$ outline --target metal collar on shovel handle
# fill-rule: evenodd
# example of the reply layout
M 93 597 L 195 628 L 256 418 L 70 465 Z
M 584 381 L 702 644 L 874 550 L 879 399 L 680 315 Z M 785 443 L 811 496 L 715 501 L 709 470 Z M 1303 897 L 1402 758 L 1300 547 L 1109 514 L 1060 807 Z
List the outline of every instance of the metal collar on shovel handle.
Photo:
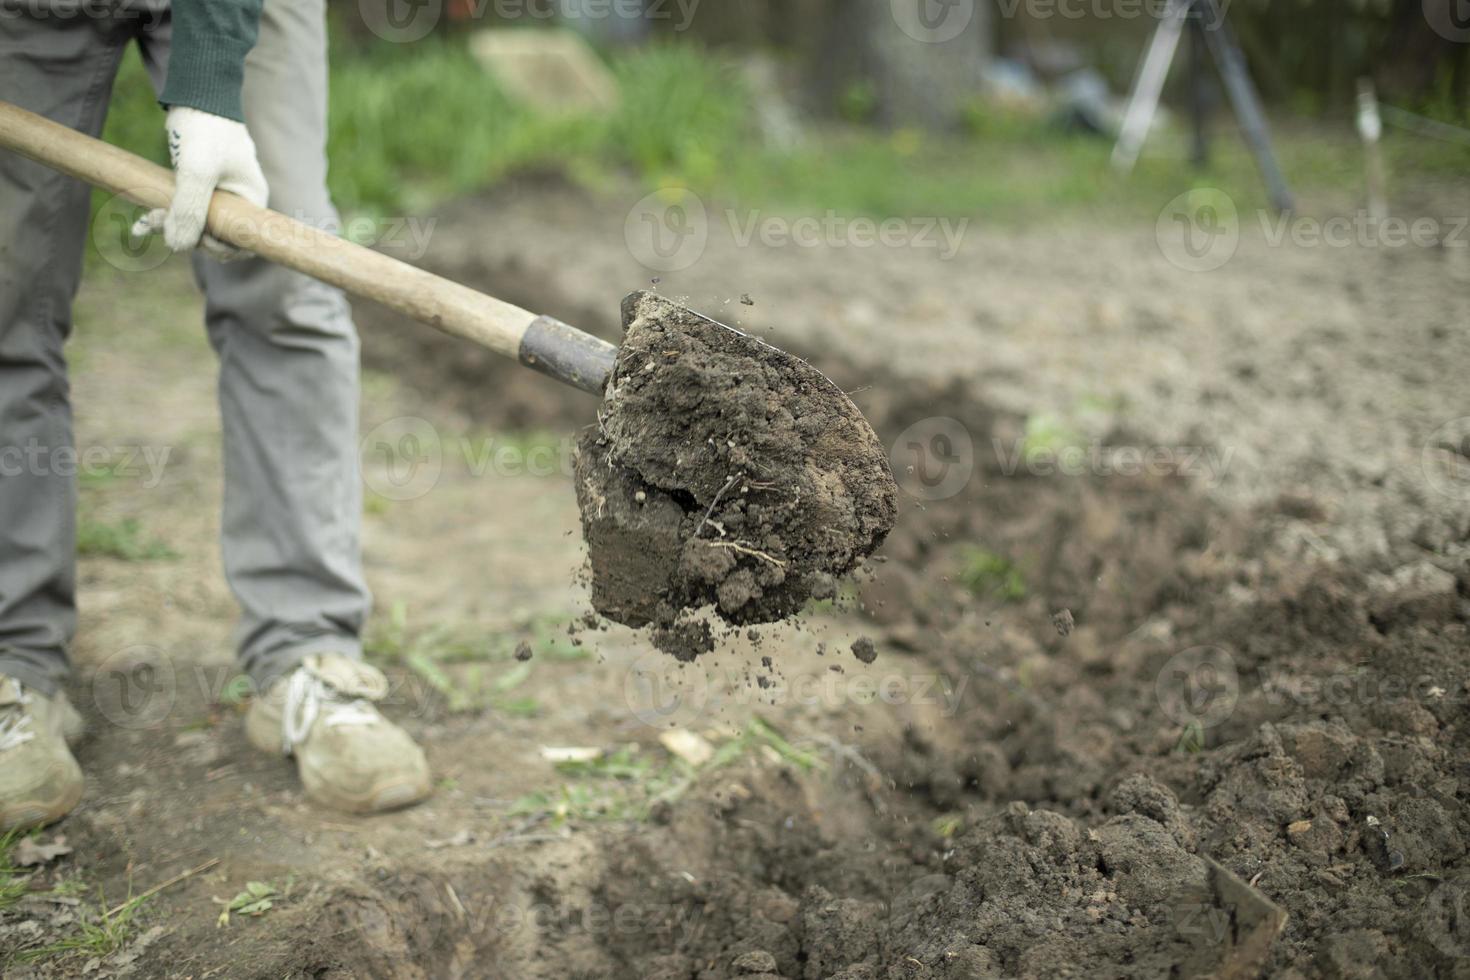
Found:
M 258 207 L 228 192 L 216 191 L 208 211 L 207 230 L 218 239 L 378 303 L 442 331 L 480 345 L 579 389 L 600 395 L 613 369 L 615 346 L 547 316 L 540 316 L 265 208 Z M 148 208 L 168 207 L 174 193 L 173 173 L 136 155 L 0 100 L 0 146 Z

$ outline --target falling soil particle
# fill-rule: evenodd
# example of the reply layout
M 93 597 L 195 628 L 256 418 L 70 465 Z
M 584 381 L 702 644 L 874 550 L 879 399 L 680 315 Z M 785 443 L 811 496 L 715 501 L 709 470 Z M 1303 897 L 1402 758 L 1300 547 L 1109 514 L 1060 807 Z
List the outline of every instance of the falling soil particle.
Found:
M 701 620 L 684 620 L 656 627 L 650 639 L 655 647 L 681 661 L 692 661 L 700 655 L 714 649 L 714 637 L 709 623 Z
M 1052 623 L 1059 635 L 1065 638 L 1069 636 L 1073 630 L 1075 625 L 1074 617 L 1070 609 L 1062 609 L 1052 615 Z
M 851 649 L 855 657 L 864 664 L 871 664 L 876 660 L 877 654 L 874 643 L 870 638 L 863 637 L 853 642 Z
M 517 661 L 528 661 L 532 659 L 533 653 L 530 645 L 527 641 L 523 640 L 517 644 L 514 654 Z
M 806 363 L 646 291 L 624 302 L 625 335 L 598 422 L 580 437 L 575 481 L 591 565 L 593 607 L 608 618 L 635 627 L 654 625 L 654 645 L 683 658 L 707 651 L 708 626 L 698 635 L 679 620 L 693 610 L 712 605 L 720 618 L 735 624 L 770 622 L 792 616 L 808 599 L 833 597 L 837 578 L 850 572 L 879 545 L 895 521 L 896 489 L 882 444 L 846 394 Z

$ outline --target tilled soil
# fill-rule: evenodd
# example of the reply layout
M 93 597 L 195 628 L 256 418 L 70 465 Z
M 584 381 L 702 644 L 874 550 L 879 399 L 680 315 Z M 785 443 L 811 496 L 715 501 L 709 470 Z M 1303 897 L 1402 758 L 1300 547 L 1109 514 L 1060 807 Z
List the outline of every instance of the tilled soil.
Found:
M 122 733 L 83 755 L 90 797 L 62 830 L 116 891 L 140 867 L 147 882 L 216 854 L 226 865 L 159 895 L 170 928 L 143 953 L 134 975 L 729 978 L 797 980 L 1041 976 L 1470 977 L 1466 703 L 1470 703 L 1470 498 L 1436 432 L 1453 421 L 1470 365 L 1470 343 L 1447 331 L 1462 303 L 1466 266 L 1455 254 L 1243 250 L 1210 277 L 1181 276 L 1161 261 L 1150 236 L 1084 228 L 1037 238 L 994 232 L 970 241 L 953 264 L 712 244 L 709 258 L 660 287 L 683 297 L 750 293 L 783 329 L 771 339 L 830 373 L 874 422 L 902 491 L 896 528 L 834 608 L 808 607 L 804 625 L 727 638 L 693 664 L 677 664 L 626 630 L 582 634 L 602 662 L 542 663 L 528 686 L 554 708 L 535 718 L 395 710 L 454 781 L 424 807 L 384 820 L 350 820 L 304 808 L 280 763 L 231 753 L 224 729 L 199 741 L 178 722 Z M 430 265 L 608 336 L 617 328 L 616 300 L 646 275 L 617 255 L 622 209 L 536 188 L 462 207 L 439 225 Z M 511 534 L 552 492 L 448 481 L 434 492 L 383 517 L 368 553 L 380 597 L 405 589 L 428 607 L 494 569 L 494 598 L 570 551 L 577 529 L 569 478 L 519 553 Z M 652 753 L 670 726 L 722 737 L 754 716 L 780 727 L 792 751 L 762 750 L 704 774 L 686 793 L 655 802 L 645 819 L 528 824 L 504 802 L 553 778 L 534 746 L 636 742 Z M 414 381 L 394 412 L 564 428 L 595 426 L 597 403 L 363 310 L 365 358 Z M 301 882 L 276 912 L 217 930 L 211 898 L 290 871 Z M 175 645 L 189 651 L 228 605 L 216 595 L 141 621 L 157 634 L 181 616 L 194 625 Z M 858 302 L 902 304 L 906 333 L 883 347 L 863 332 Z M 1080 468 L 1060 466 L 1063 422 L 1096 444 Z M 139 576 L 99 569 L 90 586 L 98 604 Z M 634 695 L 650 670 L 661 686 L 652 710 Z M 820 312 L 849 332 L 838 356 Z M 861 636 L 872 638 L 875 662 L 851 654 Z M 1074 415 L 1064 406 L 1091 387 L 1100 390 Z M 188 485 L 169 498 L 190 522 Z M 159 840 L 154 805 L 176 831 Z M 100 700 L 88 716 L 120 716 Z
M 1098 465 L 1079 475 L 1016 461 L 1033 422 L 1012 397 L 991 403 L 971 381 L 927 382 L 837 358 L 826 348 L 816 362 L 851 388 L 893 454 L 906 495 L 903 513 L 858 601 L 888 663 L 948 696 L 911 697 L 857 714 L 826 781 L 787 771 L 741 779 L 680 805 L 634 844 L 605 858 L 592 890 L 615 905 L 650 902 L 668 913 L 656 929 L 598 937 L 597 971 L 644 977 L 1252 976 L 1409 977 L 1465 973 L 1470 942 L 1461 908 L 1467 890 L 1464 707 L 1470 692 L 1470 580 L 1461 557 L 1470 527 L 1456 498 L 1413 489 L 1436 472 L 1396 474 L 1383 494 L 1382 462 L 1358 439 L 1353 458 L 1337 455 L 1336 435 L 1318 441 L 1319 480 L 1269 482 L 1285 462 L 1238 426 L 1223 445 L 1210 442 L 1199 424 L 1148 468 Z M 981 451 L 960 493 L 934 495 L 951 420 Z M 1403 288 L 1435 336 L 1438 259 L 1393 255 L 1396 276 L 1419 261 Z M 1097 436 L 1114 457 L 1158 449 L 1134 413 Z M 1102 362 L 1128 327 L 1127 296 L 1091 316 Z M 1238 348 L 1231 372 L 1243 390 L 1292 369 Z M 1388 298 L 1365 290 L 1332 316 L 1365 318 L 1375 343 Z M 975 552 L 1002 557 L 1026 582 L 1024 594 L 974 572 Z M 1262 319 L 1290 337 L 1292 325 L 1265 302 L 1222 313 L 1231 324 Z M 1173 350 L 1151 308 L 1139 320 L 1138 349 Z M 1284 259 L 1301 270 L 1342 258 L 1293 253 Z M 1346 409 L 1339 388 L 1297 390 Z M 1040 348 L 1030 370 L 1043 372 L 1056 348 Z M 1166 404 L 1178 374 L 1148 394 Z M 738 254 L 742 273 L 760 265 L 748 249 Z M 1379 520 L 1365 519 L 1363 499 L 1375 497 Z M 1338 426 L 1351 432 L 1363 422 L 1349 411 Z M 1187 420 L 1159 418 L 1160 433 Z M 1371 474 L 1358 493 L 1352 472 Z

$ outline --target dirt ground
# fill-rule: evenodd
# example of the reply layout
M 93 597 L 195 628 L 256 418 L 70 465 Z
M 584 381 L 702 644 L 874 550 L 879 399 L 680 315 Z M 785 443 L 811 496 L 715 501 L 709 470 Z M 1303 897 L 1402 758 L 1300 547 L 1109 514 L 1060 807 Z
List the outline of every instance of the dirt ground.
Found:
M 119 465 L 83 478 L 83 524 L 137 523 L 140 553 L 83 559 L 75 699 L 91 725 L 79 755 L 90 782 L 81 807 L 40 839 L 72 848 L 34 873 L 27 897 L 0 913 L 0 944 L 14 955 L 76 937 L 100 900 L 110 907 L 202 866 L 149 897 L 109 942 L 12 961 L 6 976 L 844 978 L 1092 976 L 1470 977 L 1466 703 L 1470 695 L 1470 430 L 1467 248 L 1273 245 L 1250 219 L 1229 262 L 1207 273 L 1179 269 L 1153 227 L 971 228 L 951 260 L 929 250 L 743 245 L 716 213 L 702 257 L 688 270 L 650 272 L 629 253 L 628 201 L 532 180 L 440 213 L 425 265 L 612 337 L 622 295 L 648 285 L 808 357 L 853 395 L 887 444 L 903 492 L 897 530 L 841 599 L 812 607 L 800 623 L 731 638 L 693 664 L 678 664 L 625 628 L 589 624 L 569 448 L 596 401 L 363 307 L 366 561 L 378 604 L 369 648 L 396 681 L 389 712 L 425 743 L 439 784 L 431 802 L 395 816 L 353 819 L 305 804 L 287 763 L 247 748 L 229 649 L 234 607 L 218 570 L 219 443 L 209 354 L 183 264 L 126 276 L 99 264 L 83 292 L 73 359 L 79 440 Z M 269 910 L 219 915 L 253 881 L 274 890 Z M 169 454 L 160 474 L 121 464 L 131 447 Z M 1423 213 L 1464 211 L 1464 188 L 1442 188 Z M 850 648 L 867 637 L 878 655 L 864 664 Z M 1328 213 L 1338 202 L 1305 200 L 1303 213 Z

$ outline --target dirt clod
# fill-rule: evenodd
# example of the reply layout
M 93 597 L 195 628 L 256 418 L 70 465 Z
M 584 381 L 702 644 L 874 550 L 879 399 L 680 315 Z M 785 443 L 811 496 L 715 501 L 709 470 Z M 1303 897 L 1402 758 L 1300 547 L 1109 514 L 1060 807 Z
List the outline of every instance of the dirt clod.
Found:
M 848 573 L 879 545 L 895 521 L 896 489 L 882 444 L 845 393 L 809 365 L 646 291 L 627 298 L 623 312 L 626 333 L 598 422 L 580 438 L 575 482 L 591 561 L 593 606 L 606 617 L 628 625 L 657 627 L 655 641 L 690 638 L 687 631 L 671 632 L 682 613 L 710 605 L 724 621 L 741 624 L 776 621 L 793 615 L 808 599 L 832 597 L 837 578 Z
M 654 630 L 651 637 L 652 644 L 657 648 L 681 661 L 692 661 L 700 655 L 712 651 L 714 647 L 714 637 L 709 623 L 701 620 L 686 620 L 658 626 Z
M 862 637 L 853 642 L 851 649 L 855 657 L 864 664 L 872 664 L 876 659 L 877 655 L 874 643 L 870 638 Z
M 1063 608 L 1052 615 L 1052 624 L 1061 637 L 1068 637 L 1074 629 L 1075 623 L 1074 617 L 1070 609 Z
M 517 644 L 514 654 L 516 660 L 524 662 L 532 659 L 533 653 L 530 645 L 527 641 L 523 640 Z

